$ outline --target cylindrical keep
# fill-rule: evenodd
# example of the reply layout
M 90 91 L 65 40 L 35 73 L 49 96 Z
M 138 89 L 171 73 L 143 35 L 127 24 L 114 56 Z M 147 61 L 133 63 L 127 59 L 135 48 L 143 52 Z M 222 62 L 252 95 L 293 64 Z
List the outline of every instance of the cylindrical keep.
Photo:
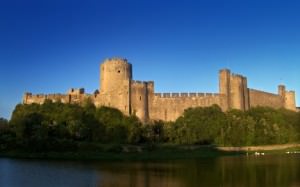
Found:
M 132 79 L 132 64 L 128 63 L 126 59 L 116 58 L 111 58 L 113 59 L 108 59 L 104 61 L 105 62 L 100 65 L 100 89 L 102 93 L 117 92 L 124 85 L 124 81 L 128 81 Z

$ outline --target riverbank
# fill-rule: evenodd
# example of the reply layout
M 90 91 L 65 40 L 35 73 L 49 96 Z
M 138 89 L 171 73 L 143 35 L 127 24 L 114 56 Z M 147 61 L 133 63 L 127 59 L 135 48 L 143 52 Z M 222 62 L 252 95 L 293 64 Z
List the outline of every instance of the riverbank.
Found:
M 52 159 L 75 160 L 164 160 L 187 159 L 207 158 L 224 156 L 245 155 L 251 155 L 256 153 L 254 152 L 260 152 L 266 154 L 282 154 L 300 152 L 300 144 L 286 144 L 284 145 L 253 146 L 249 147 L 227 147 L 205 146 L 191 146 L 187 145 L 183 146 L 175 145 L 145 145 L 141 146 L 131 145 L 98 145 L 93 147 L 96 149 L 90 149 L 94 146 L 87 147 L 87 144 L 77 151 L 69 152 L 31 152 L 16 150 L 9 151 L 0 153 L 0 157 L 35 159 Z
M 277 151 L 289 149 L 296 148 L 300 148 L 300 144 L 281 144 L 283 145 L 278 144 L 276 145 L 269 145 L 257 146 L 253 146 L 235 147 L 217 147 L 217 149 L 221 151 L 238 152 L 245 152 L 262 151 L 268 151 L 266 152 L 273 151 Z
M 35 159 L 56 159 L 79 160 L 166 160 L 183 159 L 202 158 L 223 156 L 230 155 L 240 155 L 244 153 L 240 152 L 222 151 L 217 149 L 212 146 L 201 146 L 196 148 L 192 146 L 183 146 L 167 145 L 139 146 L 125 145 L 121 146 L 115 145 L 104 145 L 105 148 L 101 150 L 97 149 L 93 151 L 89 150 L 81 150 L 74 152 L 37 152 L 15 151 L 17 150 L 1 153 L 0 152 L 0 157 L 18 158 Z

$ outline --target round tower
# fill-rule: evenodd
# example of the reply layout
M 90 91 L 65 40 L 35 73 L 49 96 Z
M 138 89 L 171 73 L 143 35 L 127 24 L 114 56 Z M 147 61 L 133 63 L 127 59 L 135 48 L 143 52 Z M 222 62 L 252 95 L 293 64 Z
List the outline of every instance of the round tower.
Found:
M 132 66 L 126 59 L 118 58 L 112 58 L 104 61 L 105 62 L 100 65 L 100 90 L 102 93 L 113 92 L 114 92 L 118 90 L 124 85 L 124 81 L 127 82 L 131 80 L 132 78 Z
M 108 59 L 103 62 L 100 67 L 100 98 L 98 102 L 102 105 L 116 108 L 123 112 L 123 113 L 127 115 L 131 113 L 130 98 L 130 84 L 132 77 L 132 64 L 128 63 L 126 59 L 116 58 L 111 58 L 113 59 Z

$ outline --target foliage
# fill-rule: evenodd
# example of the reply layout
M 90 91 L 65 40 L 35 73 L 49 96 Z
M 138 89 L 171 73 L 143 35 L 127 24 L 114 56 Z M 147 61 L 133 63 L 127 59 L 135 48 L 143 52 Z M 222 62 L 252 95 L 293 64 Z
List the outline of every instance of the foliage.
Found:
M 208 144 L 215 143 L 216 137 L 218 137 L 225 122 L 225 116 L 220 107 L 213 105 L 214 106 L 204 108 L 200 107 L 194 108 L 190 108 L 185 111 L 182 117 L 179 117 L 171 128 L 169 133 L 171 142 L 172 140 L 174 143 L 185 144 Z
M 221 111 L 221 109 L 215 105 L 214 106 L 203 108 L 193 108 L 187 109 L 181 117 L 176 120 L 176 122 L 169 124 L 164 133 L 167 134 L 170 142 L 178 144 L 214 144 L 222 146 L 247 146 L 256 145 L 279 144 L 299 142 L 300 138 L 300 114 L 295 112 L 284 109 L 274 109 L 266 107 L 257 107 L 245 112 L 238 110 L 231 110 L 225 113 Z
M 0 151 L 4 151 L 12 149 L 21 149 L 29 151 L 74 151 L 82 149 L 86 149 L 85 142 L 117 145 L 118 150 L 123 148 L 119 145 L 126 144 L 145 144 L 151 149 L 156 144 L 160 143 L 183 144 L 210 144 L 222 146 L 243 146 L 292 143 L 300 141 L 300 113 L 295 112 L 283 109 L 275 109 L 264 107 L 259 107 L 253 108 L 245 112 L 237 110 L 231 110 L 224 113 L 219 106 L 215 105 L 208 107 L 199 107 L 186 109 L 181 117 L 174 122 L 153 121 L 143 125 L 136 116 L 126 116 L 120 111 L 116 109 L 107 107 L 96 108 L 91 101 L 86 100 L 82 106 L 73 104 L 64 104 L 60 102 L 55 102 L 47 101 L 43 104 L 17 105 L 13 113 L 10 122 L 0 117 Z

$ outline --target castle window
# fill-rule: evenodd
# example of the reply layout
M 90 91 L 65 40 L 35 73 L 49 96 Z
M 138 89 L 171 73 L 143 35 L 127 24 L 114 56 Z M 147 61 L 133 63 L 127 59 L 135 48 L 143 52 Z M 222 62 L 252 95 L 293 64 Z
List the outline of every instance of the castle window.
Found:
M 118 70 L 118 73 L 120 73 L 120 70 Z
M 140 102 L 141 100 L 141 95 L 140 97 Z

